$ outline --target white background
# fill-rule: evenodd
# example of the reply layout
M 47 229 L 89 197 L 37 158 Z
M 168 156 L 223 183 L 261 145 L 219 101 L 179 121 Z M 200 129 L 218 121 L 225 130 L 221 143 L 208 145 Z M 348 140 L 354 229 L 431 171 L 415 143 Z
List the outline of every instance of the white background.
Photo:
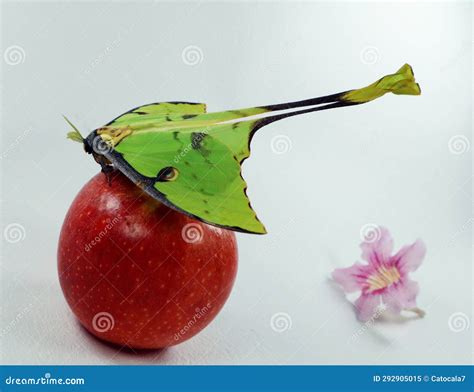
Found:
M 2 311 L 1 350 L 4 363 L 25 364 L 403 364 L 471 363 L 472 354 L 472 289 L 471 110 L 472 13 L 470 3 L 226 2 L 147 3 L 63 2 L 4 2 L 2 6 L 2 229 L 13 223 L 23 227 L 19 242 L 2 241 Z M 405 62 L 412 64 L 423 91 L 422 97 L 388 96 L 370 104 L 292 118 L 262 129 L 253 140 L 252 157 L 243 165 L 252 204 L 270 233 L 265 236 L 239 235 L 240 267 L 233 293 L 221 314 L 198 336 L 172 349 L 142 353 L 121 352 L 90 337 L 76 322 L 61 293 L 56 272 L 56 247 L 62 221 L 75 194 L 100 169 L 78 145 L 64 139 L 68 128 L 60 114 L 67 115 L 86 133 L 132 107 L 151 102 L 171 100 L 206 102 L 210 111 L 289 101 L 334 93 L 366 85 L 383 75 L 395 71 Z M 328 278 L 333 268 L 351 265 L 359 256 L 359 230 L 367 223 L 383 224 L 391 230 L 397 247 L 421 237 L 427 245 L 427 257 L 414 277 L 420 284 L 419 306 L 428 312 L 423 320 L 381 319 L 367 327 L 357 322 L 351 305 Z M 287 312 L 292 327 L 279 333 L 271 328 L 270 318 L 278 312 Z M 286 135 L 287 153 L 275 154 L 275 137 Z M 188 46 L 198 46 L 197 57 L 185 60 Z M 458 324 L 449 323 L 450 316 L 459 312 Z M 19 46 L 17 58 L 11 47 Z

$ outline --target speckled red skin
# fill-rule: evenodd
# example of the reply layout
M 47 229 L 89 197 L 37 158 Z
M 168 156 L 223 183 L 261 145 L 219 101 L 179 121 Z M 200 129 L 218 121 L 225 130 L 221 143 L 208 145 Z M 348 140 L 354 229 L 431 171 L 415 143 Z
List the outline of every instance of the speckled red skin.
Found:
M 211 322 L 223 306 L 231 291 L 237 270 L 237 246 L 234 233 L 199 222 L 169 208 L 151 198 L 121 174 L 115 172 L 110 187 L 104 175 L 100 173 L 94 177 L 84 186 L 71 205 L 62 227 L 58 251 L 58 268 L 60 284 L 67 301 L 73 312 L 85 328 L 98 337 L 110 342 L 135 348 L 162 348 L 180 343 L 195 335 Z M 200 240 L 191 243 L 192 235 L 188 226 L 189 241 L 184 241 L 183 228 L 190 224 L 199 227 L 202 233 Z

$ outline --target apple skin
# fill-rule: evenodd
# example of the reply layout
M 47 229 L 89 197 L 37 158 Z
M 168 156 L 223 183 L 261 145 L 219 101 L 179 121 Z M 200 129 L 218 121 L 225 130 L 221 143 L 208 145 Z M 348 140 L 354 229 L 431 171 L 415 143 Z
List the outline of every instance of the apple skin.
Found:
M 166 347 L 180 343 L 194 336 L 209 324 L 222 308 L 230 293 L 236 276 L 238 259 L 236 239 L 233 232 L 205 224 L 173 210 L 150 197 L 119 172 L 113 172 L 110 185 L 102 172 L 95 176 L 83 187 L 73 202 L 66 216 L 60 235 L 58 253 L 58 270 L 61 287 L 69 306 L 82 325 L 95 336 L 116 344 L 133 348 L 154 349 Z

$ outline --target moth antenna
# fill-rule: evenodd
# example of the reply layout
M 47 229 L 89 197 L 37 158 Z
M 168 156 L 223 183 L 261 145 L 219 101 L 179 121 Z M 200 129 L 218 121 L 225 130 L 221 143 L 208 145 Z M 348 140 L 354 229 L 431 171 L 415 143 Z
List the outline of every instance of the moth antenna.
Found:
M 63 114 L 63 117 L 68 124 L 75 130 L 67 133 L 67 138 L 80 143 L 84 143 L 84 139 L 80 132 L 75 125 L 73 125 L 69 119 L 65 116 Z

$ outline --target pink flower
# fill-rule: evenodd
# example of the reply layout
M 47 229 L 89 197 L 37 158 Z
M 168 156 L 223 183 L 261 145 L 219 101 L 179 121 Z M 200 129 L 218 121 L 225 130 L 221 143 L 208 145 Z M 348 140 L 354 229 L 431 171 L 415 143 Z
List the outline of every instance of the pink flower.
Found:
M 377 308 L 381 305 L 390 312 L 398 314 L 403 310 L 413 310 L 419 314 L 423 314 L 420 309 L 411 309 L 416 307 L 416 298 L 419 291 L 418 284 L 409 278 L 409 273 L 416 270 L 421 264 L 426 252 L 424 243 L 420 240 L 416 240 L 413 244 L 402 247 L 396 254 L 392 256 L 393 246 L 393 240 L 388 230 L 383 227 L 376 227 L 374 238 L 368 238 L 360 244 L 362 251 L 362 259 L 366 260 L 368 264 L 356 262 L 353 266 L 334 270 L 332 276 L 335 281 L 340 284 L 345 292 L 361 291 L 361 296 L 354 302 L 359 320 L 365 322 L 375 315 Z

